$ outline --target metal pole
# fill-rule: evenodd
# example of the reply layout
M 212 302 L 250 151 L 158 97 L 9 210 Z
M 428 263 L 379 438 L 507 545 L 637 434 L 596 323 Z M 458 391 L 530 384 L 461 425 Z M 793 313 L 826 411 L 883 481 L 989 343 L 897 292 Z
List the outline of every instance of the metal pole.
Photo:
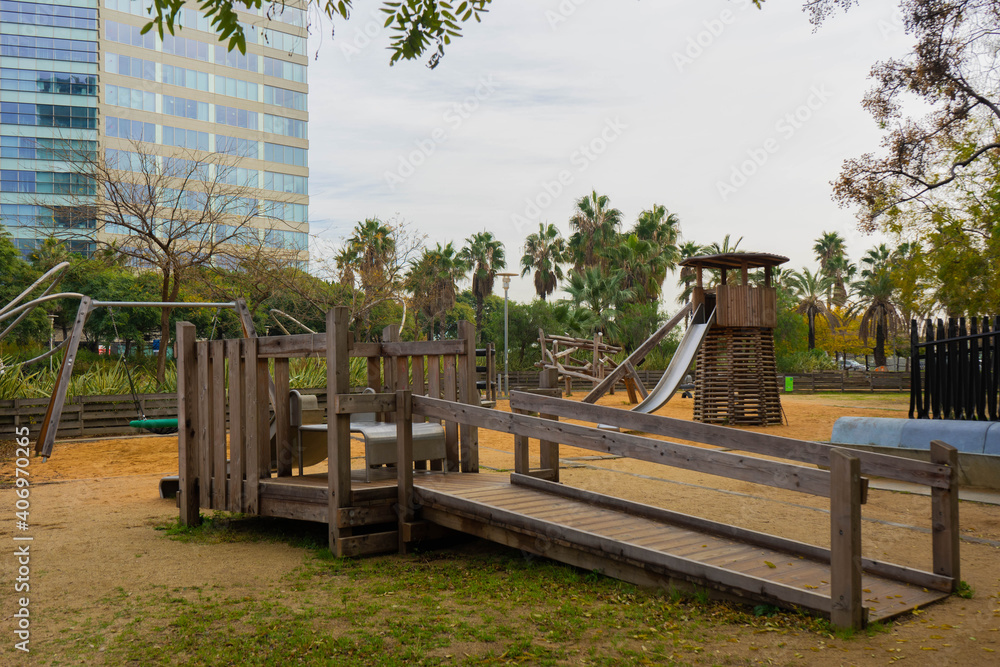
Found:
M 505 280 L 505 299 L 504 303 L 505 307 L 504 312 L 504 322 L 505 326 L 504 347 L 505 375 L 505 396 L 509 399 L 510 395 L 509 380 L 509 348 L 508 344 L 509 340 L 508 333 L 508 292 L 509 280 Z

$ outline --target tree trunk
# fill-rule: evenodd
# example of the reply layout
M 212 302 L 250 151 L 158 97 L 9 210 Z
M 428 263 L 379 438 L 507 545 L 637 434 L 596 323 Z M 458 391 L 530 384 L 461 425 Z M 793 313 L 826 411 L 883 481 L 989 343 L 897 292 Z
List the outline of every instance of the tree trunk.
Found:
M 876 368 L 886 366 L 885 343 L 886 338 L 885 331 L 885 323 L 880 318 L 876 325 L 876 342 L 874 350 L 875 364 Z
M 808 348 L 811 352 L 815 347 L 815 313 L 811 311 L 808 314 Z
M 477 334 L 481 340 L 483 340 L 482 325 L 482 318 L 484 306 L 484 297 L 481 295 L 476 295 L 476 313 L 475 317 L 476 329 Z

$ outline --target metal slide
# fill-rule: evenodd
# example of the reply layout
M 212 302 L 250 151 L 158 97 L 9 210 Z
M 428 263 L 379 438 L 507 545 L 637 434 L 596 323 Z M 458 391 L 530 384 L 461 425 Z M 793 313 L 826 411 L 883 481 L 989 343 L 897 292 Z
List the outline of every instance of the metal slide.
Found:
M 704 322 L 697 323 L 703 314 L 703 306 L 699 306 L 693 318 L 695 323 L 689 327 L 659 382 L 643 401 L 631 410 L 642 413 L 653 413 L 668 402 L 682 382 L 685 375 L 695 359 L 698 350 L 715 320 L 715 311 L 713 311 Z

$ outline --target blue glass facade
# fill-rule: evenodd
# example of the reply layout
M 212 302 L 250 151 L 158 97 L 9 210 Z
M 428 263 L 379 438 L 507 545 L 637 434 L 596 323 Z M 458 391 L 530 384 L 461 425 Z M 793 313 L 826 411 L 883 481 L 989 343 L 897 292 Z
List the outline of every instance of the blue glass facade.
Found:
M 75 174 L 69 160 L 95 156 L 98 144 L 99 44 L 97 0 L 19 1 L 0 0 L 0 222 L 25 255 L 50 234 L 75 229 L 94 229 L 95 221 L 66 206 L 67 202 L 91 191 L 93 187 Z M 86 241 L 72 244 L 74 250 L 86 252 L 92 249 Z
M 26 255 L 49 234 L 79 228 L 82 233 L 99 227 L 94 220 L 69 213 L 70 205 L 94 188 L 75 174 L 71 156 L 102 157 L 128 170 L 138 159 L 137 150 L 155 157 L 160 167 L 182 170 L 194 160 L 211 163 L 203 176 L 234 185 L 250 185 L 260 190 L 239 208 L 259 212 L 263 219 L 257 237 L 266 245 L 301 250 L 307 247 L 308 213 L 307 67 L 304 10 L 290 7 L 268 19 L 261 9 L 242 17 L 249 47 L 244 55 L 223 47 L 193 1 L 181 10 L 178 34 L 158 38 L 155 30 L 142 34 L 149 0 L 0 0 L 0 221 Z M 265 229 L 283 221 L 278 229 Z

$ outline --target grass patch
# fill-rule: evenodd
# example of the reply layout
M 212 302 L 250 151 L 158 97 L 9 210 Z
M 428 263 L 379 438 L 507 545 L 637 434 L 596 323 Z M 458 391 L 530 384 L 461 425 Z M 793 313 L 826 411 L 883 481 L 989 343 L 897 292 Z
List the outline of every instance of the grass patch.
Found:
M 705 648 L 740 633 L 829 634 L 825 621 L 772 608 L 757 616 L 751 607 L 709 601 L 705 591 L 650 590 L 478 540 L 430 552 L 351 559 L 334 558 L 325 547 L 326 531 L 323 525 L 213 513 L 192 529 L 170 522 L 157 527 L 167 538 L 195 544 L 281 542 L 302 549 L 301 565 L 284 574 L 276 584 L 257 587 L 193 585 L 175 589 L 117 590 L 98 606 L 111 611 L 79 623 L 51 643 L 51 663 L 255 665 L 303 664 L 336 665 L 427 665 L 576 664 L 615 665 L 712 663 Z

